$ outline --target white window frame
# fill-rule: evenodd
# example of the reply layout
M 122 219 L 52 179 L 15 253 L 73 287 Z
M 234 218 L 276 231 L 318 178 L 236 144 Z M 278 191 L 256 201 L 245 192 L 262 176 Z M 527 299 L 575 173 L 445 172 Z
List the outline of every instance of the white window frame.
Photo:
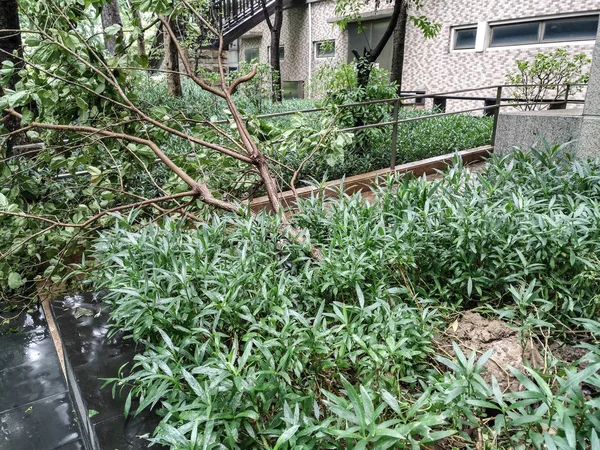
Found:
M 515 19 L 489 22 L 486 35 L 487 39 L 486 49 L 491 51 L 524 48 L 535 48 L 558 47 L 566 45 L 587 45 L 595 43 L 595 39 L 550 41 L 542 42 L 545 24 L 546 22 L 550 21 L 573 18 L 571 19 L 583 18 L 591 16 L 599 16 L 599 25 L 600 23 L 600 10 L 588 11 L 554 15 L 549 15 L 519 19 Z M 532 22 L 539 22 L 538 37 L 538 42 L 525 44 L 495 46 L 491 46 L 492 29 L 497 26 L 529 23 Z
M 469 24 L 457 26 L 451 28 L 450 45 L 450 49 L 452 53 L 471 53 L 475 52 L 480 53 L 484 51 L 487 43 L 488 25 L 487 21 L 482 21 L 475 24 Z M 472 29 L 476 28 L 476 38 L 474 47 L 466 49 L 459 49 L 455 47 L 456 39 L 457 39 L 456 32 L 465 29 Z
M 315 59 L 328 59 L 332 58 L 336 56 L 336 43 L 335 39 L 322 39 L 324 40 L 315 41 L 313 42 L 314 54 Z M 319 56 L 318 54 L 318 50 L 319 44 L 323 43 L 326 42 L 333 42 L 333 54 L 325 56 Z
M 471 24 L 467 25 L 452 27 L 451 32 L 451 50 L 455 52 L 475 52 L 477 45 L 477 39 L 479 30 L 478 29 L 477 24 Z M 476 38 L 475 43 L 473 48 L 456 48 L 457 32 L 463 30 L 468 30 L 470 29 L 475 29 L 476 33 Z

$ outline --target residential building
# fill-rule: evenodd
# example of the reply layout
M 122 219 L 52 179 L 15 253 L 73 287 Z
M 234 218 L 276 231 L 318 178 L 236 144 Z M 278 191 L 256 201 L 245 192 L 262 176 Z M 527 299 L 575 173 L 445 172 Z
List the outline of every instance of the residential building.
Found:
M 563 47 L 574 53 L 592 54 L 600 10 L 600 0 L 506 0 L 501 2 L 485 0 L 424 0 L 422 7 L 416 14 L 425 16 L 443 25 L 436 38 L 426 39 L 420 30 L 410 24 L 407 29 L 403 79 L 403 89 L 407 91 L 423 90 L 429 93 L 442 92 L 504 83 L 506 72 L 514 71 L 516 59 L 532 59 L 537 53 Z M 356 23 L 350 23 L 345 31 L 335 25 L 334 0 L 309 1 L 300 5 L 290 6 L 284 10 L 281 40 L 281 77 L 287 94 L 291 96 L 309 95 L 310 80 L 322 64 L 334 64 L 353 60 L 352 48 L 362 54 L 364 48 L 373 48 L 387 26 L 392 9 L 391 4 L 381 3 L 378 10 L 374 11 L 374 0 L 365 5 L 361 33 Z M 234 44 L 232 62 L 239 60 L 268 62 L 270 34 L 264 21 L 240 37 Z M 379 66 L 390 69 L 392 54 L 391 39 L 378 61 Z M 480 95 L 491 95 L 487 92 Z

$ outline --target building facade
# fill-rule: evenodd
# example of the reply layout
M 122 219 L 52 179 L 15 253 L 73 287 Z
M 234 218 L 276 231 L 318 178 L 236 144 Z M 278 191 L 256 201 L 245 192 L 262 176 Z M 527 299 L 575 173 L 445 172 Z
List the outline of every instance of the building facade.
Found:
M 435 39 L 426 39 L 420 30 L 411 25 L 407 27 L 403 80 L 403 89 L 407 91 L 421 90 L 430 93 L 443 92 L 504 83 L 506 73 L 514 71 L 516 59 L 532 59 L 537 53 L 562 47 L 573 53 L 585 53 L 592 56 L 600 11 L 600 0 L 506 0 L 502 2 L 486 0 L 459 0 L 451 2 L 440 0 L 425 0 L 417 14 L 426 16 L 443 26 Z M 390 5 L 382 2 L 378 11 L 373 10 L 373 0 L 363 7 L 363 29 L 360 33 L 356 24 L 350 23 L 345 31 L 335 25 L 334 0 L 322 0 L 284 9 L 281 43 L 281 77 L 289 96 L 310 95 L 310 80 L 321 65 L 353 61 L 351 51 L 355 48 L 361 55 L 365 48 L 374 47 L 387 26 L 391 12 Z M 267 25 L 263 22 L 239 39 L 234 59 L 267 62 L 270 37 Z M 392 53 L 391 40 L 377 62 L 381 67 L 390 68 Z M 490 95 L 489 91 L 473 95 Z

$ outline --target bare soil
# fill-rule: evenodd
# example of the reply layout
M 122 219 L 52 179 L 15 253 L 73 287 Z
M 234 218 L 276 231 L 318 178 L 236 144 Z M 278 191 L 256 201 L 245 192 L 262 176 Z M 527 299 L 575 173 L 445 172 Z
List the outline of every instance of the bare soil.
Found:
M 439 348 L 453 357 L 455 356 L 452 346 L 453 341 L 457 343 L 465 355 L 469 356 L 474 349 L 479 357 L 491 348 L 494 350 L 492 356 L 484 366 L 488 370 L 482 375 L 486 382 L 491 383 L 492 375 L 496 378 L 500 386 L 504 390 L 516 391 L 520 389 L 520 384 L 510 372 L 508 367 L 513 367 L 523 372 L 525 362 L 530 366 L 537 366 L 543 361 L 537 350 L 530 344 L 524 349 L 517 331 L 511 328 L 500 320 L 487 320 L 477 312 L 468 311 L 459 319 L 439 338 L 437 343 Z

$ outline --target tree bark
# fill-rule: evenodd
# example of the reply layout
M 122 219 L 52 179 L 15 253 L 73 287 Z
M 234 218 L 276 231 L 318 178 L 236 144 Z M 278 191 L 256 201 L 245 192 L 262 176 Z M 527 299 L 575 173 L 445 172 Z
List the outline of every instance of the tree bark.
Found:
M 179 63 L 179 56 L 177 47 L 175 42 L 171 37 L 169 33 L 166 33 L 165 38 L 165 54 L 167 74 L 167 82 L 169 95 L 179 97 L 183 96 Z M 164 20 L 168 22 L 171 29 L 174 29 L 174 22 L 170 17 L 165 17 Z
M 19 79 L 18 72 L 23 66 L 23 53 L 21 33 L 13 31 L 0 31 L 0 61 L 11 61 L 14 65 L 14 71 L 6 86 L 10 89 L 14 89 Z M 20 30 L 20 25 L 18 10 L 18 0 L 0 0 L 0 30 Z M 11 132 L 20 129 L 20 119 L 11 115 L 7 115 L 3 125 Z M 18 134 L 9 138 L 7 142 L 7 156 L 13 155 L 13 146 L 22 142 L 24 134 Z M 2 95 L 2 89 L 0 86 L 0 95 Z M 1 115 L 5 118 L 5 112 Z
M 108 53 L 111 56 L 115 54 L 116 41 L 118 39 L 122 40 L 123 38 L 122 22 L 119 10 L 118 0 L 108 0 L 102 8 L 101 15 L 102 26 L 105 30 L 109 27 L 115 25 L 119 25 L 121 28 L 117 34 L 111 36 L 105 34 L 105 46 Z
M 271 41 L 270 56 L 271 60 L 272 82 L 272 101 L 276 103 L 281 102 L 282 98 L 281 68 L 280 63 L 280 54 L 279 50 L 280 44 L 280 31 L 271 31 Z
M 273 27 L 271 30 L 271 58 L 272 80 L 272 98 L 273 102 L 281 102 L 282 97 L 281 69 L 279 48 L 280 46 L 280 40 L 283 17 L 283 4 L 282 0 L 276 0 L 275 5 Z
M 146 47 L 144 35 L 143 31 L 141 31 L 137 39 L 138 43 L 138 52 L 139 56 L 146 55 Z M 142 18 L 140 12 L 137 8 L 133 7 L 133 18 L 140 30 L 143 30 L 143 25 Z
M 397 94 L 400 95 L 402 87 L 403 64 L 404 60 L 406 36 L 406 31 L 408 16 L 406 1 L 402 1 L 402 5 L 399 17 L 393 35 L 393 52 L 390 79 L 391 82 L 396 82 L 397 86 Z
M 263 13 L 270 32 L 271 41 L 270 42 L 270 62 L 272 74 L 272 101 L 276 103 L 281 102 L 282 98 L 281 69 L 279 50 L 282 24 L 283 18 L 283 0 L 275 0 L 274 7 L 274 16 L 272 22 L 269 15 L 265 0 L 262 0 Z
M 151 69 L 158 70 L 162 65 L 164 60 L 165 46 L 165 33 L 161 22 L 157 27 L 155 35 L 149 57 L 149 66 Z
M 395 30 L 403 8 L 403 6 L 406 12 L 406 0 L 395 0 L 392 14 L 388 26 L 380 39 L 374 49 L 367 51 L 361 58 L 356 49 L 352 50 L 353 53 L 360 64 L 358 66 L 358 83 L 359 87 L 366 88 L 370 77 L 371 69 Z

